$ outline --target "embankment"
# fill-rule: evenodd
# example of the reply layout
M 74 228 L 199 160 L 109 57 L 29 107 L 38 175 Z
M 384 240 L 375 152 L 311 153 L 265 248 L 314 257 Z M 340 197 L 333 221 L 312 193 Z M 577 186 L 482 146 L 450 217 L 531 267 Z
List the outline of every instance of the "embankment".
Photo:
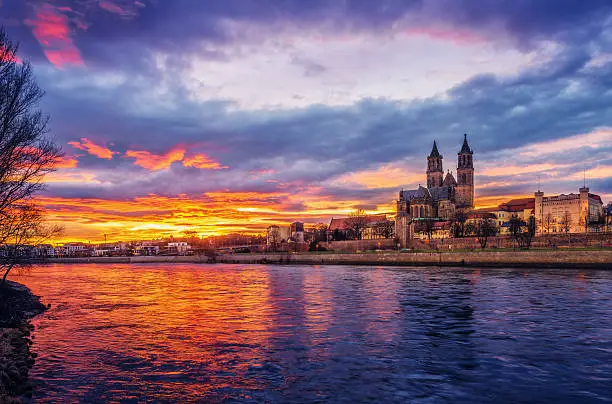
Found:
M 31 394 L 31 387 L 28 381 L 28 373 L 34 363 L 35 354 L 29 350 L 32 343 L 31 335 L 32 327 L 28 320 L 47 309 L 40 301 L 38 297 L 33 295 L 25 286 L 9 281 L 0 291 L 0 403 L 6 403 L 28 401 Z
M 458 266 L 481 267 L 522 267 L 589 268 L 612 269 L 612 250 L 586 250 L 582 251 L 566 250 L 533 250 L 531 251 L 517 251 L 429 252 L 411 252 L 407 253 L 389 252 L 354 254 L 330 253 L 307 253 L 293 254 L 287 253 L 265 254 L 227 254 L 216 256 L 215 263 L 266 264 L 286 264 L 327 265 L 345 264 L 360 265 L 423 266 Z M 143 256 L 139 257 L 102 257 L 49 259 L 50 263 L 205 263 L 210 262 L 210 258 L 205 256 Z

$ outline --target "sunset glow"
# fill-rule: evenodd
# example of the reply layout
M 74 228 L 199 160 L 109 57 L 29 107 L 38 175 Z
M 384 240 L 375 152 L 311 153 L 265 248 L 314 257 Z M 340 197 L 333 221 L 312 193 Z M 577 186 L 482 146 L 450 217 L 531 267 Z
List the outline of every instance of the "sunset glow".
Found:
M 393 216 L 399 191 L 425 185 L 427 158 L 435 139 L 443 158 L 443 172 L 457 175 L 457 155 L 465 132 L 474 151 L 476 207 L 493 207 L 512 198 L 529 197 L 539 188 L 548 195 L 575 192 L 585 184 L 606 203 L 612 198 L 612 137 L 609 82 L 612 59 L 604 50 L 612 28 L 609 19 L 576 3 L 567 14 L 543 4 L 522 3 L 515 9 L 502 3 L 484 9 L 476 2 L 426 2 L 418 7 L 401 2 L 320 2 L 278 6 L 216 2 L 26 0 L 21 2 L 0 2 L 0 14 L 10 16 L 7 33 L 22 43 L 16 61 L 29 60 L 46 95 L 41 106 L 50 116 L 50 134 L 64 150 L 39 199 L 52 223 L 66 227 L 62 240 L 126 240 L 165 237 L 192 230 L 203 236 L 239 232 L 259 235 L 271 224 L 286 224 L 297 220 L 312 224 L 351 214 L 357 209 Z

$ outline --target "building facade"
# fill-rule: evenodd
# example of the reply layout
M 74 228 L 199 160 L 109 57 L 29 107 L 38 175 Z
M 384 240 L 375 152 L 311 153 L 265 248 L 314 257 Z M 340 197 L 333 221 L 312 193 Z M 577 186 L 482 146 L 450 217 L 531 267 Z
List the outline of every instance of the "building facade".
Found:
M 535 194 L 535 214 L 538 233 L 556 233 L 565 232 L 580 233 L 594 231 L 604 224 L 605 220 L 602 200 L 599 195 L 590 193 L 588 187 L 581 187 L 578 194 L 573 193 L 553 196 L 545 196 L 543 191 L 537 191 Z
M 420 186 L 413 190 L 402 190 L 397 201 L 397 212 L 415 218 L 435 218 L 444 220 L 451 219 L 455 214 L 456 210 L 471 211 L 474 206 L 474 177 L 473 152 L 468 143 L 466 134 L 463 143 L 458 155 L 457 172 L 458 177 L 456 180 L 450 170 L 444 177 L 443 164 L 443 157 L 439 152 L 435 140 L 431 152 L 427 159 L 427 167 L 426 171 L 427 187 Z
M 427 187 L 420 186 L 416 189 L 400 191 L 399 198 L 396 202 L 396 233 L 402 245 L 407 245 L 405 238 L 414 236 L 414 229 L 407 229 L 405 226 L 414 221 L 420 221 L 428 219 L 439 221 L 444 221 L 452 219 L 458 210 L 466 212 L 473 210 L 475 190 L 474 183 L 474 170 L 473 151 L 468 144 L 467 135 L 465 133 L 462 147 L 458 153 L 457 168 L 457 180 L 449 170 L 444 176 L 443 157 L 439 151 L 435 140 L 431 152 L 427 159 L 427 167 L 426 171 Z

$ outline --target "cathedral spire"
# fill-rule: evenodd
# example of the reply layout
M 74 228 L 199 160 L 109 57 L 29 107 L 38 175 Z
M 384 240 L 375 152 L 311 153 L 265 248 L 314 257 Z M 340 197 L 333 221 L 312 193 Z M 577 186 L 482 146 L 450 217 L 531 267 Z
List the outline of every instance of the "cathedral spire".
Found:
M 430 157 L 441 157 L 437 147 L 436 141 L 434 139 L 433 147 L 431 152 L 429 156 Z
M 462 147 L 460 153 L 463 154 L 473 154 L 473 153 L 468 144 L 467 138 L 467 134 L 464 134 L 464 139 Z

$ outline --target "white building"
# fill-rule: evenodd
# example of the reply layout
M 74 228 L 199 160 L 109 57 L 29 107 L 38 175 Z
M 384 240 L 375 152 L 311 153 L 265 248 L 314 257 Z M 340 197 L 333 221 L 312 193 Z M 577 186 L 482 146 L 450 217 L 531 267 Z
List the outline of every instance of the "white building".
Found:
M 186 242 L 171 242 L 167 244 L 168 252 L 171 254 L 185 255 L 191 248 L 191 246 Z
M 544 196 L 544 192 L 538 191 L 535 194 L 535 214 L 538 233 L 556 233 L 570 231 L 568 232 L 581 233 L 595 230 L 595 225 L 604 222 L 603 204 L 599 195 L 589 193 L 589 187 L 581 187 L 578 194 L 573 193 L 553 196 Z

